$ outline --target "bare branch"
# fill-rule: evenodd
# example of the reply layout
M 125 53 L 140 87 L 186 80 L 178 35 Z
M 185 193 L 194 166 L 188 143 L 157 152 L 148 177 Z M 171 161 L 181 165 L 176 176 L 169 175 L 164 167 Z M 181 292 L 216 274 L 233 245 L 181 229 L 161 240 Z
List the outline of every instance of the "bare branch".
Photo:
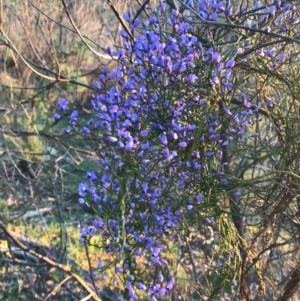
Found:
M 73 272 L 69 266 L 62 264 L 56 262 L 47 257 L 40 254 L 31 249 L 30 249 L 22 243 L 13 235 L 10 230 L 9 231 L 0 219 L 0 227 L 4 232 L 19 248 L 28 253 L 36 257 L 53 267 L 57 268 L 66 273 L 76 280 L 90 295 L 95 301 L 101 301 L 101 300 L 91 289 L 80 276 Z

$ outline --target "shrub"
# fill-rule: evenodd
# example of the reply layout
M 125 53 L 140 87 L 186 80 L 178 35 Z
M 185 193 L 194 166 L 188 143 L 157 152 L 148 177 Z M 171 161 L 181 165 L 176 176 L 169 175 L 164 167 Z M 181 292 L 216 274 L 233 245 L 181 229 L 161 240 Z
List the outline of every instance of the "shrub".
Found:
M 282 264 L 268 256 L 277 249 L 283 259 L 287 260 L 283 245 L 293 251 L 296 237 L 294 216 L 298 206 L 298 144 L 295 139 L 295 127 L 298 123 L 297 94 L 297 43 L 299 5 L 277 1 L 264 6 L 256 2 L 253 7 L 235 7 L 228 2 L 200 1 L 198 7 L 191 1 L 183 5 L 190 13 L 172 9 L 169 19 L 162 0 L 158 7 L 148 8 L 149 19 L 142 22 L 130 11 L 123 16 L 131 31 L 121 30 L 123 46 L 115 52 L 107 48 L 107 53 L 119 63 L 113 72 L 104 67 L 94 86 L 99 92 L 91 96 L 92 116 L 88 121 L 81 119 L 77 111 L 69 108 L 67 99 L 59 99 L 59 110 L 69 114 L 69 126 L 64 133 L 74 132 L 95 143 L 95 151 L 99 159 L 99 166 L 86 173 L 86 181 L 78 186 L 79 202 L 95 211 L 97 215 L 93 223 L 82 228 L 80 241 L 88 245 L 93 236 L 99 235 L 103 238 L 97 247 L 108 254 L 106 262 L 101 261 L 95 269 L 103 276 L 113 269 L 119 282 L 119 300 L 156 300 L 176 288 L 176 292 L 182 292 L 180 281 L 176 282 L 181 268 L 192 287 L 186 294 L 191 298 L 210 299 L 238 293 L 241 300 L 254 293 L 256 284 L 260 298 L 273 299 L 281 296 L 276 286 L 265 287 L 269 279 L 283 283 L 284 274 L 271 272 Z M 289 281 L 282 289 L 282 298 L 295 289 Z M 182 262 L 187 256 L 189 260 L 188 268 Z M 177 251 L 176 264 L 171 260 Z M 58 120 L 62 117 L 57 113 L 54 120 Z M 206 238 L 202 231 L 211 233 Z M 280 223 L 283 219 L 286 223 L 284 228 Z

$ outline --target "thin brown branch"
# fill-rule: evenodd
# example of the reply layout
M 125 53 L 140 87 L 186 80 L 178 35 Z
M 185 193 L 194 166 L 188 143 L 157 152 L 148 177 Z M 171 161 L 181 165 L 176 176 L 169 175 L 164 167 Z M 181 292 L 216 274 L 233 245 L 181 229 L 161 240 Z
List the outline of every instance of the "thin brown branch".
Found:
M 145 8 L 146 6 L 150 1 L 151 0 L 145 0 L 145 2 L 141 4 L 140 8 L 138 9 L 131 23 L 133 24 L 134 22 L 142 12 Z
M 299 287 L 300 281 L 300 264 L 299 262 L 297 266 L 294 270 L 289 280 L 285 286 L 283 294 L 278 298 L 278 301 L 288 301 L 292 299 L 295 294 L 296 294 Z
M 0 219 L 0 227 L 6 235 L 8 237 L 21 249 L 25 252 L 26 252 L 36 257 L 42 261 L 42 262 L 46 263 L 55 268 L 57 268 L 62 271 L 69 275 L 77 281 L 90 295 L 95 301 L 101 301 L 101 299 L 92 290 L 80 276 L 73 272 L 72 271 L 70 266 L 59 263 L 54 261 L 49 258 L 38 253 L 24 245 L 20 240 L 16 238 L 10 230 L 9 231 Z
M 67 15 L 69 20 L 71 23 L 74 29 L 84 44 L 91 52 L 100 57 L 104 57 L 105 58 L 110 57 L 112 60 L 112 57 L 99 53 L 92 48 L 92 47 L 88 45 L 83 36 L 80 32 L 73 19 L 70 13 L 64 0 L 61 0 Z M 130 37 L 133 39 L 133 38 L 129 30 L 122 17 L 120 16 L 115 7 L 110 1 L 106 0 L 106 1 L 111 7 L 113 11 L 117 17 L 123 27 Z
M 132 40 L 133 40 L 133 37 L 130 31 L 123 18 L 119 13 L 114 5 L 111 1 L 112 0 L 105 0 L 106 2 L 111 8 L 113 12 L 117 18 L 124 29 Z
M 210 21 L 203 18 L 196 10 L 192 8 L 185 2 L 181 0 L 178 1 L 187 9 L 193 13 L 197 17 L 205 24 L 213 26 L 229 28 L 235 29 L 242 29 L 248 32 L 259 33 L 263 34 L 267 36 L 271 36 L 279 38 L 285 41 L 294 42 L 292 43 L 300 44 L 300 39 L 282 35 L 274 32 L 266 32 L 265 30 L 261 29 L 256 29 L 233 23 L 229 23 L 214 21 Z

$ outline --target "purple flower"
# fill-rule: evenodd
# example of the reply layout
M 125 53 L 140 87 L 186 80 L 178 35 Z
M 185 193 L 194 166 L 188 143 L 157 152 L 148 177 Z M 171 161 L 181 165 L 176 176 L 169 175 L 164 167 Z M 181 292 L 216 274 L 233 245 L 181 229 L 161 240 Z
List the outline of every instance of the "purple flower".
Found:
M 107 138 L 110 142 L 114 142 L 113 143 L 118 141 L 118 139 L 117 138 L 112 136 L 108 136 Z
M 101 123 L 98 121 L 96 121 L 94 125 L 94 129 L 97 130 L 99 127 L 100 129 Z
M 274 17 L 276 12 L 276 7 L 277 6 L 273 5 L 271 7 L 270 5 L 269 12 L 272 17 Z
M 177 156 L 177 152 L 176 151 L 172 151 L 172 153 L 168 154 L 167 157 L 167 161 L 169 161 L 173 159 L 173 158 Z
M 161 285 L 161 284 L 158 283 L 154 285 L 152 289 L 153 289 L 154 293 L 155 292 L 160 289 Z
M 223 179 L 222 177 L 221 182 L 223 185 L 227 185 L 229 183 L 228 179 L 224 178 Z
M 162 265 L 167 266 L 168 266 L 168 262 L 164 259 L 163 258 L 159 258 L 159 261 Z
M 164 296 L 165 295 L 167 291 L 166 288 L 162 287 L 157 291 L 157 295 L 162 296 Z
M 102 261 L 99 261 L 98 263 L 98 267 L 99 269 L 103 269 L 104 266 Z
M 83 197 L 85 197 L 87 193 L 89 188 L 88 184 L 84 183 L 80 183 L 78 189 L 78 194 Z
M 124 143 L 122 141 L 118 141 L 118 147 L 122 149 L 123 148 L 125 147 Z
M 224 108 L 225 115 L 226 114 L 230 116 L 232 115 L 232 114 L 228 108 Z
M 178 146 L 181 148 L 186 148 L 187 147 L 187 143 L 185 142 L 182 142 L 178 143 Z
M 134 147 L 134 144 L 133 139 L 130 139 L 127 143 L 125 147 L 125 149 L 127 152 L 131 152 Z
M 149 21 L 149 25 L 152 25 L 157 23 L 158 21 L 158 19 L 154 16 L 150 16 Z
M 188 55 L 185 59 L 186 62 L 190 62 L 194 60 L 194 53 L 192 53 Z
M 251 23 L 251 27 L 255 29 L 256 27 L 257 29 L 257 22 L 256 21 L 252 21 Z
M 85 202 L 86 201 L 82 198 L 79 198 L 78 200 L 79 204 L 84 204 Z
M 158 257 L 158 256 L 160 252 L 160 248 L 154 247 L 152 250 L 152 256 L 157 257 Z
M 128 13 L 124 13 L 123 16 L 124 20 L 128 22 L 132 21 L 131 20 L 131 15 L 129 11 Z
M 160 141 L 163 145 L 167 145 L 168 144 L 167 137 L 165 134 L 162 134 L 160 137 Z
M 144 138 L 148 135 L 148 131 L 146 130 L 144 130 L 140 132 L 140 136 L 143 138 Z
M 229 17 L 232 16 L 232 7 L 230 6 L 231 7 L 226 7 L 224 11 L 225 15 Z
M 94 182 L 97 178 L 97 176 L 95 172 L 93 171 L 94 172 L 87 171 L 86 173 L 86 177 L 92 182 Z
M 237 197 L 241 196 L 241 192 L 240 191 L 236 191 L 233 193 L 234 197 Z
M 218 64 L 219 64 L 221 60 L 221 56 L 220 53 L 216 52 L 213 52 L 212 55 L 212 61 Z
M 204 197 L 202 193 L 198 194 L 196 197 L 197 203 L 201 202 L 202 201 Z
M 269 57 L 272 57 L 274 55 L 275 51 L 273 50 L 268 50 L 268 49 L 264 51 L 265 55 Z
M 204 158 L 205 157 L 209 158 L 213 156 L 213 152 L 209 151 L 206 151 L 204 154 Z
M 101 86 L 99 82 L 98 81 L 94 81 L 93 83 L 93 87 L 96 89 L 101 90 Z
M 282 7 L 281 12 L 286 12 L 287 11 L 291 8 L 291 4 L 289 3 L 287 3 Z
M 232 70 L 229 70 L 225 71 L 225 72 L 222 77 L 226 79 L 227 79 L 231 76 L 232 72 Z
M 269 107 L 273 107 L 274 105 L 272 100 L 268 99 L 267 100 L 267 106 Z
M 211 81 L 210 81 L 212 85 L 218 85 L 219 84 L 219 80 L 218 77 L 214 76 L 215 77 L 212 77 Z
M 89 119 L 87 123 L 87 126 L 91 126 L 93 124 L 94 120 L 93 119 Z
M 122 124 L 123 125 L 121 126 L 126 128 L 131 126 L 132 124 L 130 120 L 126 119 Z
M 103 84 L 105 83 L 106 79 L 105 80 L 105 75 L 104 74 L 100 74 L 99 79 Z
M 143 283 L 139 282 L 138 282 L 136 286 L 137 288 L 137 289 L 141 290 L 146 291 L 147 288 L 146 287 Z
M 226 87 L 226 88 L 231 90 L 233 88 L 233 84 L 230 82 L 226 82 L 222 84 Z
M 189 83 L 193 83 L 197 80 L 197 76 L 194 74 L 189 74 L 186 79 L 187 82 Z
M 91 135 L 91 132 L 89 128 L 85 127 L 84 126 L 82 130 L 83 134 L 84 134 L 88 136 Z
M 163 14 L 164 13 L 166 8 L 165 5 L 161 4 L 160 7 L 160 13 Z
M 53 117 L 55 121 L 57 121 L 62 117 L 58 114 L 54 114 L 54 116 Z
M 68 108 L 68 101 L 66 99 L 60 98 L 59 101 L 59 110 L 62 111 L 66 111 Z
M 123 272 L 123 268 L 121 267 L 116 267 L 116 272 L 118 273 L 122 273 Z
M 256 50 L 255 54 L 258 56 L 262 54 L 263 53 L 263 49 L 261 48 L 260 48 Z
M 218 14 L 215 12 L 214 12 L 209 16 L 209 20 L 211 21 L 215 21 L 218 17 Z
M 167 283 L 166 288 L 168 291 L 172 290 L 175 282 L 175 279 L 173 278 Z
M 229 62 L 228 60 L 224 67 L 225 69 L 229 69 L 234 67 L 235 66 L 235 62 L 234 59 L 230 59 Z
M 286 54 L 282 53 L 278 55 L 276 59 L 278 61 L 283 61 L 285 59 L 285 55 Z

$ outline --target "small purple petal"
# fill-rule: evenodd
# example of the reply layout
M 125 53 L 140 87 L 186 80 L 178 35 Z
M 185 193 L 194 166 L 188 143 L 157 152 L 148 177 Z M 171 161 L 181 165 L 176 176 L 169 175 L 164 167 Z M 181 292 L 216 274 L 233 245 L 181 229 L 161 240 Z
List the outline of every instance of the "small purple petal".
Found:
M 222 263 L 219 261 L 218 263 L 217 261 L 216 267 L 218 268 L 222 267 Z
M 227 62 L 225 65 L 225 69 L 229 69 L 234 67 L 235 66 L 235 62 L 234 59 L 231 59 L 228 61 Z
M 273 104 L 273 101 L 269 99 L 267 99 L 267 106 L 271 107 L 275 106 Z
M 114 142 L 113 143 L 118 141 L 118 139 L 117 138 L 112 136 L 108 136 L 107 138 L 110 142 Z
M 82 130 L 83 134 L 88 135 L 92 134 L 91 133 L 90 129 L 86 127 L 85 126 Z
M 140 136 L 143 138 L 144 138 L 148 135 L 148 131 L 146 130 L 144 130 L 140 132 Z
M 230 116 L 232 115 L 232 114 L 228 108 L 224 108 L 225 115 L 226 114 Z
M 286 54 L 282 53 L 278 55 L 276 59 L 278 61 L 283 61 L 285 59 L 285 55 Z
M 214 76 L 216 77 L 214 77 L 211 79 L 211 83 L 212 85 L 216 85 L 219 84 L 219 80 L 218 77 Z
M 55 121 L 57 121 L 62 117 L 58 114 L 54 114 L 54 116 L 53 117 Z
M 189 74 L 186 79 L 187 82 L 189 83 L 193 83 L 197 80 L 197 76 L 194 74 Z
M 84 183 L 80 183 L 78 189 L 78 194 L 83 197 L 86 196 L 87 193 L 89 188 L 88 184 Z
M 68 108 L 68 101 L 65 99 L 60 98 L 59 101 L 59 107 L 60 111 L 66 111 Z
M 86 201 L 82 198 L 79 198 L 78 201 L 80 204 L 84 204 L 85 202 Z
M 222 84 L 226 87 L 226 88 L 231 90 L 233 88 L 233 84 L 230 82 L 226 82 Z
M 212 54 L 212 58 L 213 62 L 217 63 L 218 64 L 219 64 L 221 60 L 221 56 L 220 53 L 216 52 L 213 52 Z
M 166 288 L 168 291 L 172 290 L 175 282 L 175 280 L 173 277 L 168 283 L 166 286 Z
M 268 50 L 268 49 L 264 51 L 265 55 L 269 57 L 272 57 L 275 53 L 275 51 L 273 50 Z
M 186 148 L 187 147 L 187 143 L 185 142 L 182 142 L 178 143 L 178 146 L 181 148 Z
M 134 143 L 133 140 L 129 140 L 125 147 L 125 150 L 128 152 L 132 151 L 133 147 L 134 147 Z
M 167 137 L 165 134 L 162 134 L 160 138 L 161 143 L 165 145 L 167 145 L 168 144 Z

